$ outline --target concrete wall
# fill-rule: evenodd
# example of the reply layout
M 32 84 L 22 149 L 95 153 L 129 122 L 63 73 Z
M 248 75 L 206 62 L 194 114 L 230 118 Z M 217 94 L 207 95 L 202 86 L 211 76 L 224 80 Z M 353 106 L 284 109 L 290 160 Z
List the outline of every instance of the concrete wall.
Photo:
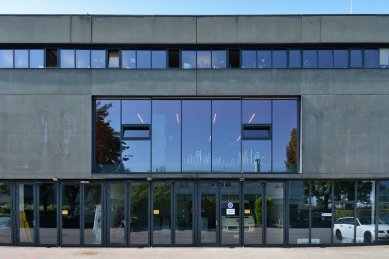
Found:
M 302 175 L 292 175 L 293 178 L 367 178 L 389 177 L 389 139 L 386 135 L 389 131 L 389 70 L 381 69 L 295 69 L 291 70 L 279 69 L 259 70 L 255 69 L 239 70 L 130 70 L 112 69 L 108 70 L 88 69 L 0 69 L 0 99 L 1 103 L 0 116 L 0 178 L 91 178 L 92 122 L 92 100 L 93 96 L 240 96 L 301 96 L 302 112 Z M 260 176 L 264 178 L 279 178 L 285 176 L 268 174 Z
M 0 44 L 13 43 L 58 43 L 67 44 L 71 43 L 116 44 L 215 44 L 266 44 L 277 43 L 281 44 L 302 43 L 385 43 L 389 42 L 389 15 L 317 15 L 311 16 L 307 15 L 271 16 L 131 16 L 67 15 L 0 15 Z

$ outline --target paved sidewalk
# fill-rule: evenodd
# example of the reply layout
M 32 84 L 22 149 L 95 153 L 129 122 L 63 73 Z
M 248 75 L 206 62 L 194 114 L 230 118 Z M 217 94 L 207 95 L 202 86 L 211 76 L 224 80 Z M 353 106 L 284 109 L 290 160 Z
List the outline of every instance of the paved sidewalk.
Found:
M 162 259 L 184 258 L 185 259 L 202 259 L 235 258 L 284 259 L 351 259 L 355 258 L 362 259 L 389 259 L 389 246 L 371 246 L 369 247 L 340 247 L 318 248 L 47 248 L 25 247 L 0 247 L 0 259 L 36 259 L 40 258 L 55 259 L 79 258 L 98 259 L 102 258 L 117 259 L 121 258 Z

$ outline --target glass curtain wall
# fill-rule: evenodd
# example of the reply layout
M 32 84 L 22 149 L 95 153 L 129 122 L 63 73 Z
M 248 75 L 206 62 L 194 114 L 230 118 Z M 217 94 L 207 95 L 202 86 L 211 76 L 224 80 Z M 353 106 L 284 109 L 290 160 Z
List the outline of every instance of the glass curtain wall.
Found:
M 309 244 L 309 206 L 309 181 L 290 181 L 289 184 L 289 193 L 288 197 L 289 201 L 289 244 Z
M 379 213 L 378 222 L 378 241 L 388 243 L 389 241 L 389 181 L 380 181 L 379 186 L 379 194 L 380 198 L 378 206 L 378 215 Z
M 244 222 L 244 245 L 263 245 L 262 231 L 263 233 L 263 184 L 253 182 L 255 183 L 245 183 L 244 186 Z
M 332 181 L 311 181 L 311 194 L 310 198 L 311 204 L 311 244 L 331 244 L 332 228 L 332 205 L 333 207 L 332 198 Z
M 171 239 L 172 235 L 171 234 L 172 221 L 171 208 L 171 199 L 172 187 L 171 183 L 164 183 L 160 182 L 153 184 L 153 245 L 170 245 L 172 240 Z
M 220 182 L 221 207 L 221 245 L 239 245 L 240 239 L 240 187 L 239 183 L 235 182 Z
M 193 245 L 193 191 L 194 187 L 193 183 L 189 182 L 176 182 L 175 185 L 175 203 L 176 201 L 175 210 L 176 223 L 175 230 L 175 245 Z
M 80 237 L 81 237 L 80 232 L 80 183 L 64 183 L 62 186 L 62 206 L 61 210 L 62 222 L 62 245 L 80 245 L 81 242 Z
M 125 206 L 126 194 L 126 183 L 111 183 L 109 186 L 109 195 L 108 218 L 109 216 L 108 224 L 109 242 L 111 245 L 122 246 L 127 243 L 126 232 L 126 210 Z
M 11 244 L 12 242 L 12 203 L 11 188 L 11 184 L 7 182 L 0 182 L 0 243 L 3 244 Z
M 19 243 L 28 243 L 33 244 L 35 241 L 35 225 L 36 221 L 34 213 L 34 184 L 24 184 L 22 183 L 17 185 L 19 189 L 18 192 L 19 196 L 18 197 L 19 225 L 18 223 L 19 229 Z
M 283 244 L 284 240 L 284 183 L 272 183 L 270 182 L 266 184 L 266 229 L 266 244 Z
M 101 245 L 102 243 L 102 208 L 102 184 L 98 183 L 89 183 L 84 185 L 84 209 L 83 207 L 84 215 L 84 245 Z

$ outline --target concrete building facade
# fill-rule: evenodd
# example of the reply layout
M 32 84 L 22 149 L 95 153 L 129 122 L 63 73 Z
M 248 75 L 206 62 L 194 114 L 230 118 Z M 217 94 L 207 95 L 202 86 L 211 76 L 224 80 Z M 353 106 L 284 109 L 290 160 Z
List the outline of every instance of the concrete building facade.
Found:
M 89 15 L 1 15 L 0 21 L 0 184 L 0 243 L 5 245 L 104 246 L 235 246 L 379 244 L 389 242 L 389 140 L 386 135 L 389 130 L 389 15 L 219 16 L 113 16 Z M 169 118 L 175 123 L 175 135 L 168 133 L 171 128 Z M 208 151 L 196 149 L 201 140 Z M 162 159 L 162 166 L 157 169 L 153 165 Z M 108 138 L 100 134 L 111 132 Z

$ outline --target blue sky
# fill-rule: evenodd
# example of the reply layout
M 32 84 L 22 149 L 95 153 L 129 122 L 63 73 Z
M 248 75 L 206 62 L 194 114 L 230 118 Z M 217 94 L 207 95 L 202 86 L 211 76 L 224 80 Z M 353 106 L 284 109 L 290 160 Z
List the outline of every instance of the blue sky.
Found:
M 201 15 L 208 14 L 312 14 L 349 14 L 351 1 L 353 14 L 389 14 L 389 0 L 4 0 L 0 0 L 0 14 L 109 14 L 180 14 L 184 15 L 197 14 Z

